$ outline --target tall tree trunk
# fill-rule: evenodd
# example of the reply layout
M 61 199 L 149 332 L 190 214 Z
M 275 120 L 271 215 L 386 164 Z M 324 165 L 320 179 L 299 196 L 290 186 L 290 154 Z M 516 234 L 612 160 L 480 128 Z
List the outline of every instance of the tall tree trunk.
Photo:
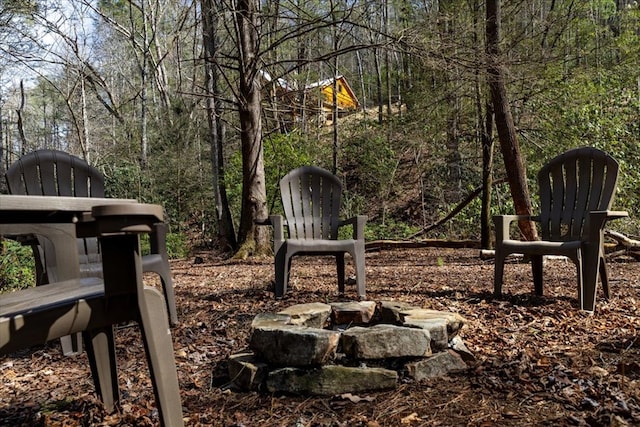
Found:
M 4 176 L 6 171 L 6 165 L 8 165 L 8 149 L 5 150 L 5 131 L 3 110 L 2 106 L 2 102 L 0 102 L 0 176 Z M 0 179 L 0 194 L 6 194 L 7 192 L 6 183 L 4 179 Z M 1 241 L 2 239 L 0 237 L 0 252 L 2 247 Z M 0 97 L 0 101 L 2 101 L 1 96 Z
M 482 184 L 481 217 L 481 247 L 487 250 L 490 246 L 491 228 L 491 214 L 490 209 L 491 205 L 493 177 L 492 173 L 493 169 L 493 111 L 489 102 L 486 102 L 485 111 L 484 125 L 482 125 L 482 109 L 478 110 L 479 120 L 481 126 L 482 158 Z
M 86 91 L 85 82 L 84 78 L 81 78 L 80 81 L 81 99 L 82 117 L 82 136 L 83 140 L 79 141 L 84 158 L 87 163 L 91 163 L 89 124 L 86 96 Z
M 332 102 L 332 142 L 333 140 L 332 149 L 332 173 L 337 176 L 338 170 L 339 141 L 338 114 L 338 101 L 337 92 L 338 88 L 337 79 L 337 73 L 334 73 L 333 87 Z M 337 66 L 337 56 L 334 60 Z
M 451 91 L 448 95 L 448 100 L 450 111 L 447 119 L 446 142 L 446 147 L 447 151 L 446 156 L 448 173 L 445 199 L 447 203 L 457 202 L 462 194 L 462 158 L 459 146 L 460 133 L 459 126 L 459 99 L 456 88 L 451 85 Z
M 445 198 L 446 203 L 458 202 L 462 194 L 462 156 L 460 152 L 460 141 L 461 137 L 460 122 L 460 96 L 459 91 L 460 71 L 458 65 L 452 64 L 442 78 L 446 92 L 446 99 L 448 110 L 448 116 L 446 122 L 446 140 L 447 182 L 445 189 Z M 454 38 L 455 28 L 455 14 L 450 12 L 442 5 L 443 18 L 439 20 L 441 36 L 445 40 Z M 452 54 L 456 55 L 456 47 L 452 47 Z M 446 5 L 446 7 L 450 7 L 454 5 Z
M 338 173 L 338 166 L 339 144 L 340 146 L 338 127 L 338 112 L 338 58 L 336 55 L 333 59 L 333 69 L 332 98 L 332 138 L 333 142 L 332 157 L 332 173 L 337 176 Z M 337 27 L 334 26 L 334 49 L 336 52 L 339 48 L 340 41 Z
M 378 108 L 378 123 L 381 124 L 383 123 L 383 101 L 382 78 L 382 74 L 379 57 L 379 48 L 375 48 L 373 52 L 374 57 L 374 61 L 376 76 L 377 102 Z
M 359 80 L 360 80 L 361 92 L 360 105 L 366 117 L 367 107 L 367 94 L 365 86 L 363 66 L 361 56 L 359 50 L 355 52 L 357 60 Z
M 24 84 L 22 80 L 20 82 L 20 91 L 21 101 L 18 109 L 16 109 L 17 117 L 17 125 L 20 142 L 21 147 L 20 150 L 20 154 L 21 156 L 26 154 L 27 143 L 24 128 L 22 113 L 25 107 L 26 102 L 26 98 L 24 88 Z
M 148 119 L 147 115 L 148 111 L 147 99 L 148 93 L 148 87 L 147 89 L 149 71 L 148 67 L 149 59 L 149 47 L 147 21 L 145 10 L 145 1 L 141 1 L 142 29 L 142 34 L 143 38 L 142 45 L 142 60 L 140 64 L 141 89 L 140 98 L 141 107 L 140 114 L 140 134 L 140 162 L 142 167 L 145 168 L 148 162 Z
M 225 181 L 225 168 L 223 150 L 225 131 L 224 124 L 221 119 L 222 109 L 222 97 L 219 90 L 219 79 L 218 70 L 215 64 L 218 46 L 217 32 L 218 22 L 218 9 L 215 5 L 213 0 L 201 0 L 204 51 L 205 55 L 205 76 L 207 92 L 206 105 L 206 111 L 208 124 L 212 171 L 212 181 L 216 214 L 217 236 L 221 246 L 235 250 L 237 242 L 227 195 Z
M 239 114 L 241 134 L 243 181 L 241 214 L 238 241 L 239 247 L 236 257 L 243 258 L 255 254 L 265 254 L 270 253 L 268 227 L 257 226 L 256 222 L 264 221 L 268 217 L 263 151 L 261 111 L 261 97 L 257 56 L 259 45 L 257 14 L 257 5 L 254 0 L 238 0 L 235 15 L 240 57 L 239 72 Z
M 500 38 L 500 0 L 486 0 L 486 49 L 488 57 L 488 80 L 493 105 L 495 121 L 500 143 L 501 150 L 506 168 L 507 178 L 517 214 L 531 214 L 531 203 L 526 178 L 526 172 L 520 151 L 504 79 L 504 74 L 501 62 L 499 42 Z M 519 225 L 523 236 L 529 240 L 537 240 L 537 233 L 532 221 L 522 221 Z
M 477 68 L 474 75 L 474 82 L 476 109 L 477 125 L 477 139 L 480 139 L 482 150 L 482 184 L 481 207 L 481 234 L 480 241 L 482 249 L 489 249 L 491 245 L 492 226 L 491 221 L 491 209 L 493 174 L 493 148 L 494 144 L 493 135 L 493 119 L 494 121 L 493 109 L 490 101 L 483 92 L 483 81 L 481 77 L 481 70 Z M 480 29 L 481 15 L 481 0 L 475 0 L 473 6 L 473 23 L 474 55 L 477 63 L 479 63 L 482 56 L 481 48 L 479 43 L 481 31 Z
M 391 118 L 392 114 L 391 107 L 392 109 L 392 96 L 391 73 L 390 67 L 391 68 L 389 56 L 389 47 L 384 48 L 384 57 L 385 69 L 386 91 L 387 97 L 386 104 L 388 117 Z M 389 7 L 388 0 L 384 0 L 383 7 L 383 26 L 385 34 L 390 34 L 389 29 Z

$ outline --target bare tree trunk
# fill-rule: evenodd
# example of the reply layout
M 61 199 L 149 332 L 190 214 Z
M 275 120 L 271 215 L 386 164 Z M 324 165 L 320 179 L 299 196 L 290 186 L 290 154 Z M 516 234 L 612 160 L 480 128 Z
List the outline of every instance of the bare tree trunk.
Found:
M 225 170 L 223 148 L 225 133 L 224 123 L 221 119 L 222 109 L 222 97 L 219 91 L 219 79 L 218 70 L 215 64 L 215 59 L 217 55 L 218 42 L 216 33 L 218 25 L 218 13 L 213 0 L 201 0 L 204 51 L 205 55 L 205 76 L 207 92 L 206 105 L 206 111 L 209 130 L 209 135 L 212 171 L 212 182 L 216 215 L 218 238 L 222 247 L 228 247 L 235 250 L 237 242 L 227 195 L 225 181 Z
M 491 247 L 491 237 L 492 233 L 491 218 L 491 208 L 493 177 L 493 122 L 494 118 L 493 113 L 493 109 L 489 100 L 485 98 L 482 88 L 481 70 L 478 68 L 475 72 L 474 78 L 476 109 L 478 135 L 481 142 L 482 152 L 482 184 L 481 207 L 481 239 L 480 237 L 481 248 L 487 249 Z M 479 42 L 480 36 L 480 31 L 481 11 L 480 0 L 474 0 L 473 25 L 474 29 L 473 34 L 474 41 L 476 62 L 480 63 L 481 54 L 482 54 Z
M 446 156 L 448 173 L 448 182 L 446 188 L 447 189 L 445 199 L 447 203 L 459 200 L 462 193 L 462 159 L 459 147 L 460 132 L 459 127 L 459 99 L 456 88 L 452 86 L 451 91 L 448 95 L 448 100 L 450 111 L 447 120 Z
M 377 48 L 373 51 L 376 76 L 377 93 L 378 115 L 378 123 L 381 124 L 383 123 L 383 109 L 382 82 L 381 69 L 379 57 L 379 49 Z
M 392 109 L 392 94 L 391 75 L 389 53 L 389 49 L 388 47 L 384 49 L 385 54 L 384 58 L 385 68 L 385 73 L 386 87 L 387 99 L 386 104 L 388 117 L 391 118 L 392 114 L 391 107 Z M 384 0 L 383 9 L 383 27 L 386 34 L 390 34 L 389 29 L 389 17 L 388 19 L 389 9 L 388 0 Z
M 362 95 L 361 93 L 361 102 L 360 104 L 364 113 L 366 118 L 367 106 L 367 95 L 365 85 L 363 68 L 361 56 L 360 51 L 356 51 L 356 56 L 357 60 L 358 70 L 359 77 Z
M 336 54 L 333 58 L 333 73 L 332 96 L 332 136 L 333 144 L 332 173 L 337 176 L 338 172 L 338 157 L 340 148 L 338 120 L 339 120 L 338 97 L 338 78 L 339 74 L 338 69 L 338 57 Z M 335 12 L 332 12 L 333 20 L 333 24 L 332 28 L 333 34 L 333 46 L 334 52 L 338 52 L 340 48 L 341 38 L 340 28 L 338 23 L 340 19 Z
M 6 165 L 8 165 L 8 155 L 9 151 L 7 146 L 5 149 L 5 133 L 4 118 L 2 106 L 3 104 L 1 96 L 0 97 L 0 176 L 4 176 L 6 171 Z M 6 180 L 0 178 L 0 194 L 7 194 L 7 187 Z M 2 249 L 1 238 L 0 239 L 0 254 Z
M 493 175 L 492 176 L 493 166 L 493 111 L 489 102 L 487 102 L 485 108 L 485 117 L 484 124 L 481 129 L 482 153 L 482 182 L 481 223 L 481 248 L 488 249 L 491 245 L 491 215 L 490 211 L 492 195 Z M 480 109 L 478 112 L 480 122 L 482 122 L 482 112 Z
M 495 121 L 503 157 L 506 167 L 507 176 L 516 212 L 520 214 L 531 214 L 531 203 L 526 178 L 526 172 L 520 151 L 506 88 L 500 56 L 499 42 L 500 38 L 500 0 L 486 0 L 486 48 L 488 56 L 488 78 L 495 117 Z M 531 221 L 522 221 L 519 225 L 523 236 L 529 240 L 537 239 L 536 229 Z
M 337 176 L 338 170 L 339 141 L 338 124 L 338 118 L 337 79 L 337 75 L 338 74 L 334 73 L 333 89 L 332 100 L 332 138 L 333 142 L 332 147 L 332 173 Z M 335 65 L 337 65 L 337 58 L 338 57 L 334 58 Z
M 240 80 L 239 95 L 239 114 L 241 134 L 243 180 L 242 201 L 240 224 L 238 239 L 239 249 L 236 254 L 236 258 L 244 258 L 253 254 L 265 254 L 270 252 L 268 228 L 257 226 L 256 222 L 266 221 L 268 215 L 263 152 L 260 83 L 258 79 L 258 70 L 257 55 L 259 48 L 257 13 L 257 5 L 254 0 L 238 0 L 235 14 L 240 54 L 239 76 Z
M 338 84 L 337 80 L 338 76 L 338 58 L 336 55 L 333 59 L 334 77 L 332 87 L 332 134 L 333 146 L 332 155 L 333 153 L 332 162 L 332 173 L 337 176 L 338 170 L 339 141 L 338 114 Z M 339 37 L 337 33 L 337 28 L 333 28 L 336 33 L 334 35 L 334 50 L 337 51 L 339 47 Z
M 142 32 L 143 37 L 142 50 L 142 61 L 140 65 L 141 88 L 140 99 L 141 104 L 140 119 L 141 120 L 140 129 L 141 134 L 140 137 L 140 162 L 143 168 L 147 166 L 148 160 L 148 135 L 147 128 L 148 122 L 147 113 L 148 73 L 149 51 L 149 46 L 147 22 L 145 11 L 145 1 L 141 1 L 141 12 L 143 25 Z M 131 15 L 131 19 L 133 20 L 133 15 Z
M 81 77 L 80 82 L 81 97 L 82 119 L 82 133 L 83 139 L 79 141 L 84 158 L 87 163 L 91 163 L 90 146 L 90 138 L 88 124 L 89 120 L 88 117 L 86 97 L 86 93 L 85 80 Z
M 22 155 L 26 154 L 26 147 L 27 143 L 26 138 L 24 131 L 24 127 L 22 113 L 25 106 L 26 100 L 23 81 L 21 79 L 20 83 L 20 87 L 21 101 L 19 107 L 16 111 L 17 115 L 17 124 L 21 145 L 20 153 Z

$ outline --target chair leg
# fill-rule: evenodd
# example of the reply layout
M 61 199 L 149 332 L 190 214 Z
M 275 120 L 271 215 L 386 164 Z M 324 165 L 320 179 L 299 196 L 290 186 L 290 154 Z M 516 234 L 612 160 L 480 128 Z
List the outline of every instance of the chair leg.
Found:
M 283 297 L 287 290 L 288 274 L 290 259 L 287 259 L 286 252 L 286 247 L 283 246 L 276 252 L 275 257 L 274 265 L 275 269 L 275 297 L 279 299 Z
M 608 268 L 605 261 L 604 257 L 600 257 L 599 268 L 599 274 L 601 281 L 603 289 L 604 296 L 607 301 L 610 297 L 610 292 L 608 280 Z
M 541 296 L 543 295 L 543 255 L 531 255 L 531 263 L 532 273 L 534 284 L 534 290 L 536 295 Z
M 582 253 L 579 256 L 580 264 L 578 270 L 579 278 L 578 285 L 579 283 L 578 292 L 580 309 L 592 312 L 595 310 L 596 296 L 596 292 L 598 276 L 601 264 L 601 257 L 595 252 L 593 247 L 584 246 Z M 608 287 L 608 282 L 606 286 Z
M 164 298 L 157 289 L 145 288 L 143 292 L 143 297 L 139 301 L 140 321 L 143 341 L 144 343 L 156 399 L 156 404 L 160 415 L 161 425 L 166 426 L 183 426 L 182 409 L 176 368 L 173 350 L 173 345 L 166 312 Z
M 355 265 L 356 273 L 356 284 L 357 288 L 358 296 L 360 300 L 364 300 L 366 297 L 366 290 L 365 292 L 366 284 L 365 267 L 364 246 L 359 251 L 358 247 L 354 252 L 353 261 Z
M 504 263 L 505 255 L 500 250 L 496 248 L 495 252 L 494 265 L 494 297 L 499 298 L 502 296 L 503 275 L 504 271 Z
M 165 300 L 171 326 L 177 325 L 178 320 L 175 297 L 174 286 L 168 261 L 159 254 L 151 254 L 142 257 L 143 271 L 148 272 L 154 272 L 159 275 L 162 283 Z
M 103 403 L 107 412 L 112 413 L 119 401 L 119 392 L 117 378 L 117 367 L 115 353 L 113 330 L 112 325 L 98 329 L 84 332 L 84 336 L 85 346 L 96 391 Z
M 62 337 L 60 339 L 62 350 L 64 356 L 73 356 L 82 353 L 83 346 L 82 341 L 82 335 L 83 334 L 79 333 L 74 334 Z
M 165 271 L 164 274 L 160 274 L 165 300 L 166 305 L 169 316 L 170 325 L 174 326 L 178 323 L 178 319 L 173 282 L 169 271 Z
M 345 291 L 345 256 L 344 252 L 335 254 L 336 258 L 337 271 L 338 283 L 338 290 L 340 295 L 343 295 Z

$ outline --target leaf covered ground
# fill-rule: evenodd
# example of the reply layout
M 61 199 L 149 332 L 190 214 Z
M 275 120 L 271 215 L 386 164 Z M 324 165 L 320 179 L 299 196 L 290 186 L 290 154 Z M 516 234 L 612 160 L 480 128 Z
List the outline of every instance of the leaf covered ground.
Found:
M 592 315 L 577 310 L 575 267 L 565 260 L 549 260 L 545 267 L 545 297 L 533 296 L 529 265 L 513 261 L 505 267 L 505 299 L 492 299 L 493 261 L 481 261 L 475 249 L 424 248 L 367 252 L 367 300 L 399 300 L 426 308 L 459 312 L 468 320 L 460 335 L 477 359 L 465 372 L 419 383 L 404 380 L 395 390 L 348 396 L 319 397 L 274 395 L 264 392 L 240 392 L 229 387 L 225 364 L 228 356 L 246 349 L 252 316 L 261 312 L 274 312 L 296 303 L 337 301 L 356 296 L 352 286 L 342 299 L 336 294 L 335 267 L 330 258 L 294 258 L 290 291 L 285 299 L 276 301 L 271 291 L 272 259 L 237 262 L 200 253 L 203 263 L 195 264 L 192 259 L 172 262 L 181 323 L 172 330 L 186 426 L 368 426 L 611 426 L 640 425 L 640 304 L 640 264 L 620 258 L 609 263 L 613 299 L 605 302 L 599 289 L 596 312 Z M 116 332 L 122 405 L 120 412 L 106 415 L 96 399 L 85 356 L 63 357 L 56 342 L 0 358 L 0 426 L 29 426 L 148 426 L 157 424 L 154 399 L 137 326 L 123 324 Z

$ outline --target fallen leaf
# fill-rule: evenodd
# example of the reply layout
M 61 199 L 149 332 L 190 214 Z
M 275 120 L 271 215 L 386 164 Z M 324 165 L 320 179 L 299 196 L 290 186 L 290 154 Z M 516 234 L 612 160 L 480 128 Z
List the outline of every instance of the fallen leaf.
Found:
M 374 397 L 370 396 L 362 397 L 348 393 L 344 393 L 339 396 L 343 399 L 348 400 L 354 403 L 358 403 L 363 401 L 370 402 L 374 401 L 375 399 Z
M 401 419 L 401 424 L 410 424 L 414 422 L 420 421 L 420 418 L 417 413 L 413 413 Z

